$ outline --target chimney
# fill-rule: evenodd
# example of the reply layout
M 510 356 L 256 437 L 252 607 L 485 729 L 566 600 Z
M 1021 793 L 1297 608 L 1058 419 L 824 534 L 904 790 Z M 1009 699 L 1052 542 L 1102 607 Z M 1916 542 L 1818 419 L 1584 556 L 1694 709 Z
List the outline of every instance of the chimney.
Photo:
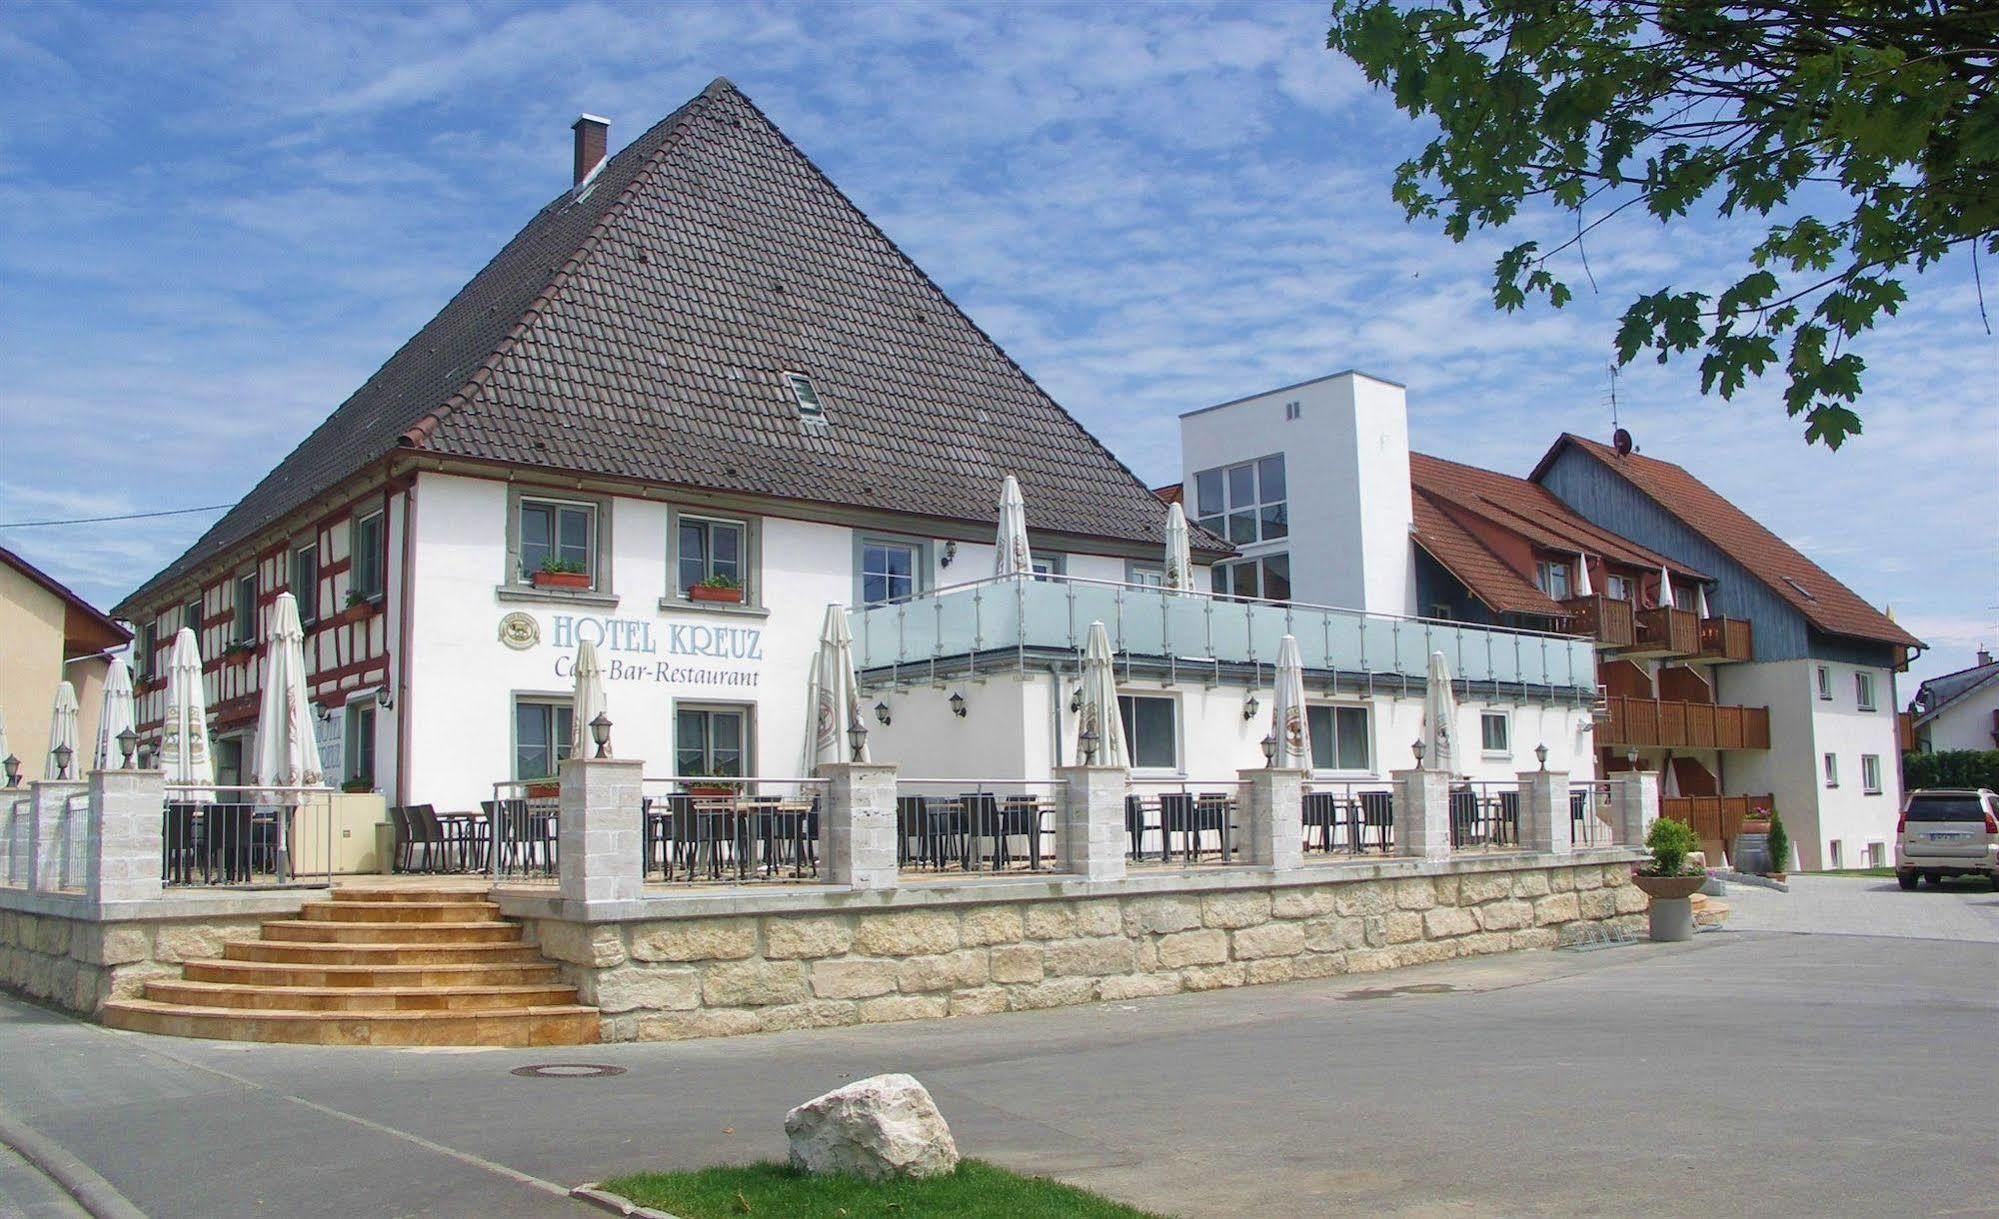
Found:
M 1981 667 L 1989 665 L 1993 663 L 1993 653 L 1987 648 L 1981 645 L 1977 651 L 1977 665 Z
M 572 125 L 574 133 L 574 147 L 573 186 L 580 185 L 605 158 L 609 120 L 587 113 L 581 115 Z

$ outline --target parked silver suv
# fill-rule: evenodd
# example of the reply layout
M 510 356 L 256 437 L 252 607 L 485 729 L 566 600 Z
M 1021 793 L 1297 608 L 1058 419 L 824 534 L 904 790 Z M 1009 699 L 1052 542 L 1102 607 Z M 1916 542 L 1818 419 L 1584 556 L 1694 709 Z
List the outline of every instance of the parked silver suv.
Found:
M 1935 884 L 1946 876 L 1981 875 L 1999 889 L 1999 795 L 1988 789 L 1920 789 L 1909 794 L 1896 829 L 1895 868 L 1900 888 L 1913 890 L 1925 875 Z

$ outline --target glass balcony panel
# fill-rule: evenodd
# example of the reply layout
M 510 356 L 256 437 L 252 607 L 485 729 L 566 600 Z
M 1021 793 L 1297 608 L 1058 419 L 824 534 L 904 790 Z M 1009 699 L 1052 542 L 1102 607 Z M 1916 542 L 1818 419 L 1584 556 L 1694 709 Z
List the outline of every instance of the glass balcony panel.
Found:
M 1208 626 L 1213 658 L 1225 661 L 1245 661 L 1252 655 L 1252 641 L 1250 627 L 1251 603 L 1215 598 L 1209 604 Z M 1274 650 L 1268 658 L 1274 660 Z
M 1163 598 L 1167 650 L 1172 656 L 1188 658 L 1207 657 L 1210 651 L 1208 636 L 1210 598 L 1189 594 L 1167 594 Z
M 1288 606 L 1268 603 L 1247 604 L 1251 657 L 1260 663 L 1275 664 L 1283 635 L 1292 632 L 1292 615 Z
M 1021 640 L 1029 646 L 1081 648 L 1085 641 L 1088 619 L 1071 635 L 1072 595 L 1083 586 L 1061 581 L 1023 581 L 1023 601 L 1019 622 Z
M 1103 621 L 1114 652 L 1119 650 L 1123 615 L 1126 611 L 1124 594 L 1129 594 L 1136 590 L 1115 585 L 1070 582 L 1068 586 L 1071 597 L 1066 612 L 1070 620 L 1069 638 L 1042 639 L 1030 638 L 1028 643 L 1037 645 L 1066 644 L 1080 650 L 1085 646 L 1090 624 L 1094 621 Z

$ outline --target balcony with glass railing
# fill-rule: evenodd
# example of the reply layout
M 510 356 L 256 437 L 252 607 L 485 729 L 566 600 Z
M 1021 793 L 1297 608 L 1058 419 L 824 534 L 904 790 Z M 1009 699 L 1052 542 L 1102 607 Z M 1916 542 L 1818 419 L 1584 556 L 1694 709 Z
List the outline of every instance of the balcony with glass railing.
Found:
M 1091 622 L 1102 621 L 1122 672 L 1143 664 L 1192 677 L 1201 669 L 1225 678 L 1238 668 L 1274 665 L 1282 636 L 1295 637 L 1306 670 L 1338 677 L 1423 681 L 1432 652 L 1443 652 L 1454 679 L 1470 686 L 1493 683 L 1503 688 L 1542 688 L 1569 697 L 1593 697 L 1596 665 L 1592 643 L 1573 636 L 1504 629 L 1303 604 L 1245 601 L 1203 593 L 1175 593 L 1159 587 L 1064 577 L 991 579 L 850 610 L 856 665 L 868 678 L 913 679 L 924 674 L 975 672 L 1035 658 L 1072 657 L 1083 649 Z

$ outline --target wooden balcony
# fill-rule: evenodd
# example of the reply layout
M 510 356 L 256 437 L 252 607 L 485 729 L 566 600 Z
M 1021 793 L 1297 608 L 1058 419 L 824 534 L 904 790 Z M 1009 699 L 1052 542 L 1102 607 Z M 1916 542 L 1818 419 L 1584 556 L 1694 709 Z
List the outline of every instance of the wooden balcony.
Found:
M 1703 620 L 1699 623 L 1699 658 L 1712 661 L 1747 661 L 1752 658 L 1753 642 L 1750 621 L 1717 617 Z
M 1694 612 L 1671 607 L 1660 607 L 1636 612 L 1636 641 L 1631 651 L 1638 655 L 1661 656 L 1693 656 L 1700 652 L 1700 623 Z
M 1608 723 L 1597 727 L 1598 746 L 1629 748 L 1769 749 L 1770 737 L 1768 708 L 1614 696 L 1607 696 Z
M 1593 639 L 1601 648 L 1628 648 L 1636 641 L 1636 632 L 1633 607 L 1628 601 L 1612 599 L 1601 595 L 1566 599 L 1560 603 L 1574 618 L 1573 633 Z
M 1771 810 L 1776 807 L 1771 796 L 1733 795 L 1725 796 L 1661 797 L 1661 816 L 1681 821 L 1691 826 L 1706 849 L 1712 849 L 1714 844 L 1732 845 L 1741 830 L 1742 822 L 1757 810 Z M 1710 856 L 1709 866 L 1718 866 L 1719 861 Z

